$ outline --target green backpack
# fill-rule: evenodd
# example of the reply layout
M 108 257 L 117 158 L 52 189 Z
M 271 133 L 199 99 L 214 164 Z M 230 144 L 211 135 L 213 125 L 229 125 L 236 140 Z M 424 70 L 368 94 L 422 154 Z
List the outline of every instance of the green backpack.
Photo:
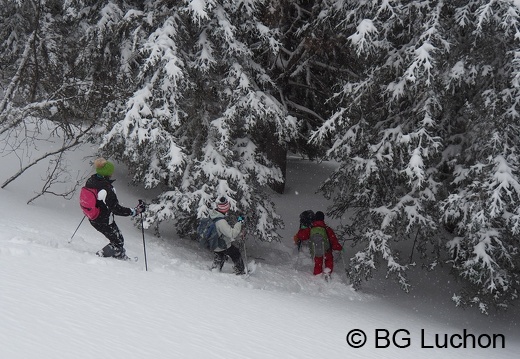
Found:
M 309 243 L 311 255 L 314 257 L 321 257 L 330 249 L 330 245 L 325 227 L 311 227 L 310 234 Z

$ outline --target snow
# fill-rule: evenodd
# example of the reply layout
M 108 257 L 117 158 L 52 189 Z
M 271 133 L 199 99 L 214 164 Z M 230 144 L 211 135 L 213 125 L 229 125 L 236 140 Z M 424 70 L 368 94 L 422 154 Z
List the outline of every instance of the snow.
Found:
M 363 19 L 357 27 L 357 32 L 349 37 L 353 44 L 358 46 L 361 50 L 357 50 L 362 53 L 362 50 L 367 43 L 366 38 L 372 33 L 378 33 L 377 29 L 372 20 L 368 19 Z
M 139 256 L 139 262 L 123 262 L 108 258 L 97 258 L 94 253 L 107 243 L 85 220 L 69 242 L 82 217 L 76 197 L 69 201 L 59 197 L 41 197 L 31 205 L 25 204 L 38 188 L 45 169 L 39 164 L 1 191 L 0 225 L 0 359 L 165 358 L 418 358 L 515 358 L 520 350 L 519 312 L 515 310 L 483 316 L 474 309 L 464 310 L 456 308 L 451 300 L 453 288 L 445 288 L 446 279 L 433 280 L 428 276 L 414 278 L 415 287 L 408 295 L 379 275 L 356 292 L 351 288 L 343 273 L 343 258 L 337 257 L 331 283 L 311 275 L 311 259 L 306 252 L 295 253 L 292 242 L 300 212 L 307 209 L 326 210 L 327 201 L 315 193 L 317 185 L 333 170 L 333 163 L 314 163 L 291 156 L 288 166 L 288 182 L 285 195 L 272 195 L 286 224 L 282 243 L 266 244 L 247 238 L 247 259 L 256 261 L 256 272 L 247 279 L 232 275 L 230 262 L 226 264 L 222 273 L 211 273 L 207 268 L 212 258 L 211 254 L 199 249 L 195 242 L 178 238 L 174 231 L 162 226 L 162 238 L 154 237 L 151 231 L 145 231 L 148 272 L 144 268 L 143 233 L 126 217 L 115 218 L 124 235 L 128 254 Z M 497 336 L 497 348 L 466 348 L 434 348 L 436 334 L 442 343 L 445 335 L 464 335 L 465 331 L 484 340 L 498 333 L 505 338 L 505 349 Z M 151 192 L 131 187 L 123 166 L 117 164 L 115 173 L 117 193 L 123 205 L 133 206 L 139 198 L 152 198 Z M 88 173 L 90 167 L 86 158 L 90 147 L 69 156 L 72 172 Z M 2 182 L 16 172 L 19 160 L 13 156 L 1 156 Z M 354 329 L 364 330 L 368 338 L 364 347 L 355 349 L 347 344 L 346 337 L 350 332 L 355 341 L 360 340 Z M 383 339 L 386 332 L 395 335 L 396 345 Z M 334 227 L 349 219 L 325 219 Z M 346 249 L 350 257 L 354 252 L 347 242 Z M 454 345 L 461 341 L 455 336 Z

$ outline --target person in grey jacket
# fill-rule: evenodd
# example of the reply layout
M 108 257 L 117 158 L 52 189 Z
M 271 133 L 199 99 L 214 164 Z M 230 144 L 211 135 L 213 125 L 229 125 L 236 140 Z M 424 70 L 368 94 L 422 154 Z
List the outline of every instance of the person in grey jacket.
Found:
M 233 268 L 236 275 L 240 275 L 245 273 L 245 268 L 240 251 L 233 243 L 234 241 L 238 239 L 242 229 L 243 218 L 239 217 L 237 222 L 232 228 L 225 218 L 230 208 L 230 203 L 225 197 L 221 197 L 217 202 L 215 209 L 210 210 L 209 217 L 214 220 L 217 218 L 223 218 L 223 220 L 217 220 L 215 223 L 218 234 L 221 235 L 225 242 L 227 248 L 218 248 L 214 250 L 215 257 L 211 269 L 217 268 L 221 271 L 228 255 L 231 258 L 234 264 Z

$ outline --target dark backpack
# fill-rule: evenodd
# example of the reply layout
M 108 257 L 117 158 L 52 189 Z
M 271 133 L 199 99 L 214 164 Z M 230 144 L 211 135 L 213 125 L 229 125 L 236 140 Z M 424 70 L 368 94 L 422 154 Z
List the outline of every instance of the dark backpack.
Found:
M 322 257 L 330 248 L 330 244 L 325 227 L 312 227 L 310 231 L 309 244 L 312 257 Z
M 90 220 L 94 220 L 98 217 L 100 213 L 100 208 L 96 207 L 98 192 L 99 190 L 94 188 L 82 187 L 81 189 L 79 198 L 80 202 L 80 206 L 84 213 Z
M 300 214 L 300 228 L 306 228 L 311 227 L 312 222 L 314 221 L 314 217 L 315 215 L 313 211 L 311 210 L 306 210 Z
M 219 249 L 226 249 L 226 242 L 218 232 L 216 226 L 216 222 L 225 218 L 221 218 L 223 217 L 212 219 L 208 217 L 206 218 L 201 218 L 197 227 L 197 232 L 199 239 L 199 243 L 201 247 L 212 250 Z

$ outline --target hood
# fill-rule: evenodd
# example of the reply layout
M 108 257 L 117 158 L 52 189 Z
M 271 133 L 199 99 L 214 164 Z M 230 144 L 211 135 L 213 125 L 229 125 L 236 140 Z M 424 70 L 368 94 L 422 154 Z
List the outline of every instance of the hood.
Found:
M 222 213 L 215 210 L 216 209 L 211 209 L 209 212 L 209 216 L 211 219 L 220 218 L 218 217 L 224 218 L 225 216 L 226 215 Z

